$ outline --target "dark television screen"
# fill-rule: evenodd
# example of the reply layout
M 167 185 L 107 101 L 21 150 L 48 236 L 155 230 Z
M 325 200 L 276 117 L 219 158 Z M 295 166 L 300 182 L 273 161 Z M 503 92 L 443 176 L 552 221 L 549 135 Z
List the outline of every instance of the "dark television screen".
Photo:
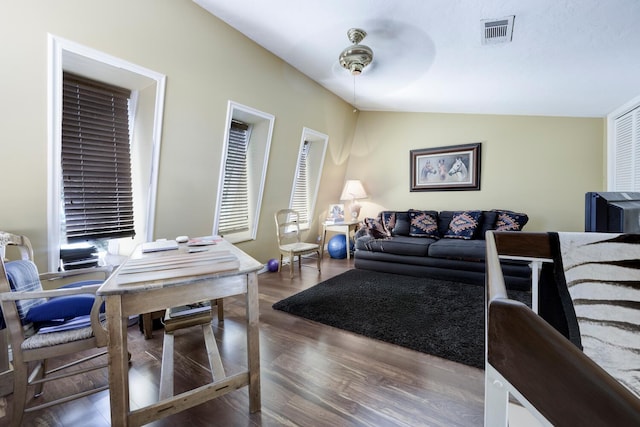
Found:
M 585 198 L 585 231 L 590 232 L 611 232 L 640 233 L 640 193 L 636 192 L 587 192 Z

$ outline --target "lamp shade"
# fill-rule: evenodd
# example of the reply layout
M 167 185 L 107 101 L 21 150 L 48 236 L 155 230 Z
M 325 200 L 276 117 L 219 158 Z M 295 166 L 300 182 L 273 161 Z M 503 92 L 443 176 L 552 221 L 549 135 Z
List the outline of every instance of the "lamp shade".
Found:
M 349 200 L 362 199 L 368 197 L 368 196 L 360 180 L 347 180 L 344 187 L 341 195 L 340 200 Z

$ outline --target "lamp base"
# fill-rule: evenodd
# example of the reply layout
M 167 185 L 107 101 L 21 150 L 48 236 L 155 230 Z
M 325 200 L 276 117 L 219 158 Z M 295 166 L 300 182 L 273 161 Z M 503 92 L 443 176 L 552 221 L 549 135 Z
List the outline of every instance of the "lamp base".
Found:
M 351 218 L 354 222 L 355 221 L 358 219 L 360 212 L 361 206 L 358 204 L 354 202 L 351 206 L 350 208 Z

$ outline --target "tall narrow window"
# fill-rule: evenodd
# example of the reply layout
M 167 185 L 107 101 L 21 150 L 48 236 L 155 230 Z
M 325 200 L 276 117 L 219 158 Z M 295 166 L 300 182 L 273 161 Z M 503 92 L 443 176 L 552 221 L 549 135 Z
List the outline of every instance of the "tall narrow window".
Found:
M 299 156 L 291 204 L 291 208 L 295 210 L 299 213 L 299 223 L 309 223 L 310 209 L 309 184 L 308 169 L 308 159 L 309 149 L 311 145 L 308 141 L 304 141 Z
M 249 230 L 249 212 L 248 169 L 247 154 L 250 137 L 250 129 L 247 124 L 234 120 L 231 124 L 229 131 L 229 139 L 227 149 L 227 159 L 225 164 L 224 179 L 220 210 L 220 217 L 218 227 L 218 233 L 222 235 L 243 232 Z
M 328 136 L 321 133 L 305 127 L 303 129 L 298 157 L 289 206 L 300 213 L 300 221 L 299 225 L 301 229 L 309 229 L 314 216 L 314 211 L 328 140 Z
M 129 90 L 88 79 L 65 72 L 63 76 L 62 150 L 62 183 L 64 206 L 64 228 L 68 242 L 134 236 L 134 224 L 129 131 Z
M 222 159 L 216 205 L 216 215 L 214 221 L 213 234 L 220 234 L 233 244 L 256 239 L 270 147 L 275 116 L 229 101 Z

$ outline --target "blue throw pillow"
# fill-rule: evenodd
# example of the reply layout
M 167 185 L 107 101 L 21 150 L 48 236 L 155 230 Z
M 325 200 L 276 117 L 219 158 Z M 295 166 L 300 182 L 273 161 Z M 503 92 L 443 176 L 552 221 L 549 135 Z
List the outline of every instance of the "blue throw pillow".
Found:
M 439 239 L 438 227 L 437 212 L 435 211 L 422 211 L 413 210 L 409 211 L 410 223 L 410 228 L 409 235 L 416 237 L 427 237 L 437 239 Z
M 455 212 L 444 237 L 447 238 L 451 238 L 468 240 L 472 239 L 479 225 L 479 221 L 483 211 L 462 211 L 460 212 Z
M 71 319 L 71 318 L 90 314 L 95 298 L 94 294 L 82 294 L 78 295 L 71 295 L 52 298 L 45 302 L 30 308 L 25 317 L 25 322 L 34 322 L 39 323 Z M 62 288 L 70 288 L 102 283 L 102 281 L 89 280 L 89 281 L 78 282 L 63 286 Z

